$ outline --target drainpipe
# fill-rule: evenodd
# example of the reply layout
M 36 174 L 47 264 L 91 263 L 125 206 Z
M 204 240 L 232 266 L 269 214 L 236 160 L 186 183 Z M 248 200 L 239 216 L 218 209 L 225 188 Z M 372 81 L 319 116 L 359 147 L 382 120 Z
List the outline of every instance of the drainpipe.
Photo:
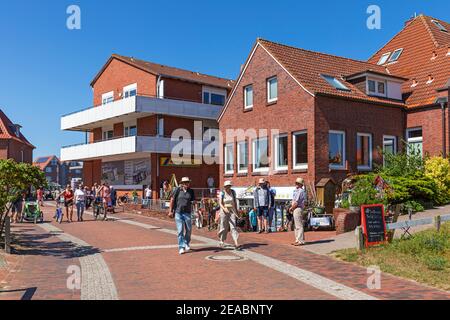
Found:
M 443 158 L 445 158 L 447 157 L 446 148 L 446 117 L 445 106 L 445 102 L 441 102 L 442 118 L 442 137 L 443 141 L 442 148 L 443 148 L 442 153 Z

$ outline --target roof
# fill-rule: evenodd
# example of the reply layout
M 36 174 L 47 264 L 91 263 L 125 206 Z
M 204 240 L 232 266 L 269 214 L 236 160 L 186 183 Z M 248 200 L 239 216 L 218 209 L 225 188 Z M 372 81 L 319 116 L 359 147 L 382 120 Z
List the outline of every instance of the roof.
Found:
M 42 170 L 44 170 L 55 157 L 59 163 L 59 160 L 57 156 L 53 155 L 50 156 L 46 156 L 38 157 L 33 163 L 33 165 L 38 167 Z
M 399 76 L 391 73 L 385 67 L 363 61 L 341 57 L 333 55 L 310 51 L 277 43 L 262 39 L 258 39 L 258 43 L 262 45 L 294 78 L 304 86 L 306 90 L 316 95 L 322 94 L 372 102 L 401 106 L 405 105 L 400 101 L 398 101 L 370 96 L 360 90 L 353 84 L 344 80 L 349 76 L 367 72 L 399 79 Z M 350 91 L 337 90 L 324 79 L 321 75 L 326 75 L 334 77 L 347 87 Z
M 382 55 L 397 49 L 403 48 L 403 52 L 396 62 L 385 65 L 390 71 L 409 79 L 403 85 L 402 89 L 407 107 L 411 108 L 430 105 L 434 104 L 439 95 L 437 91 L 445 87 L 450 78 L 450 24 L 444 21 L 431 17 L 423 15 L 419 15 L 407 23 L 404 28 L 385 45 L 372 56 L 368 61 L 372 63 L 377 63 Z M 433 22 L 433 20 L 437 21 L 449 31 L 444 33 Z M 430 83 L 427 83 L 430 76 L 434 80 Z M 412 86 L 415 80 L 418 85 Z
M 24 136 L 21 131 L 18 137 L 15 133 L 15 124 L 8 118 L 4 112 L 0 109 L 0 139 L 9 139 L 17 141 L 27 145 L 34 149 L 35 148 Z
M 138 59 L 132 57 L 122 56 L 117 54 L 113 54 L 92 81 L 91 84 L 92 87 L 113 59 L 116 59 L 144 71 L 158 76 L 162 76 L 180 79 L 187 81 L 223 88 L 230 89 L 232 88 L 234 81 L 229 79 L 221 78 L 200 73 L 159 64 Z

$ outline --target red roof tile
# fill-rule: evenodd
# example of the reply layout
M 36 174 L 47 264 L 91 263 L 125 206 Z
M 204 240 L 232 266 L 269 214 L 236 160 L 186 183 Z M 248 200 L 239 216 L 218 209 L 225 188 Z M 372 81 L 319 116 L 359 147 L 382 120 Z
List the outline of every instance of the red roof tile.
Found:
M 20 131 L 20 135 L 16 135 L 15 130 L 15 126 L 13 122 L 8 118 L 4 112 L 0 109 L 0 139 L 10 139 L 18 141 L 27 145 L 33 148 L 35 148 L 25 137 Z
M 222 88 L 231 89 L 234 82 L 233 80 L 221 78 L 200 73 L 154 63 L 137 59 L 133 57 L 129 57 L 113 54 L 108 61 L 96 76 L 91 83 L 91 87 L 94 84 L 109 64 L 112 59 L 117 59 L 147 72 L 158 75 L 175 78 L 198 83 Z
M 402 89 L 405 97 L 407 106 L 411 108 L 416 107 L 434 104 L 438 96 L 437 89 L 442 89 L 450 78 L 450 24 L 444 21 L 423 15 L 420 15 L 407 24 L 404 28 L 376 53 L 368 61 L 376 64 L 382 55 L 403 47 L 403 51 L 397 62 L 389 63 L 385 66 L 394 73 L 405 77 L 410 80 L 405 82 Z M 431 20 L 436 20 L 446 28 L 449 32 L 443 32 Z M 430 76 L 434 80 L 430 83 L 427 82 Z M 417 81 L 417 86 L 412 86 L 414 81 Z

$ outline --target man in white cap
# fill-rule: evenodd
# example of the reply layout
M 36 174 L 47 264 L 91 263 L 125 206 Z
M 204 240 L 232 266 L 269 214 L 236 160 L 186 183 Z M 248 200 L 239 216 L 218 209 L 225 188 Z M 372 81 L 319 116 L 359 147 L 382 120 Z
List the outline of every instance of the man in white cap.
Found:
M 293 213 L 295 228 L 295 242 L 291 244 L 295 246 L 300 246 L 305 244 L 304 229 L 304 220 L 303 213 L 305 206 L 306 198 L 306 194 L 303 188 L 304 182 L 303 178 L 296 178 L 296 188 L 293 193 L 293 200 L 289 211 Z
M 192 206 L 195 199 L 194 191 L 190 187 L 191 180 L 187 177 L 183 177 L 178 188 L 175 189 L 172 195 L 169 208 L 169 217 L 175 217 L 175 220 L 177 228 L 178 243 L 179 249 L 179 254 L 183 254 L 190 251 L 190 245 L 192 229 L 191 212 L 192 214 Z
M 270 198 L 270 193 L 268 189 L 264 178 L 260 178 L 257 186 L 254 191 L 254 207 L 257 214 L 258 220 L 258 233 L 262 233 L 264 230 L 266 234 L 269 232 L 268 227 L 268 222 L 270 206 L 271 203 Z

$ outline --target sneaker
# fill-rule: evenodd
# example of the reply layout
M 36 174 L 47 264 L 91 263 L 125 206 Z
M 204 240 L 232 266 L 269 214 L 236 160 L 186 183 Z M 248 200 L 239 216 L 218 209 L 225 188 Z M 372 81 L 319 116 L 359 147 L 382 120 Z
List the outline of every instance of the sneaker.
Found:
M 191 250 L 189 246 L 187 245 L 186 244 L 184 250 L 186 253 L 189 252 Z
M 219 247 L 222 248 L 225 246 L 224 242 L 219 242 Z
M 179 251 L 180 256 L 181 255 L 185 253 L 185 249 L 183 248 L 182 247 Z
M 256 233 L 260 234 L 264 231 L 262 230 L 260 230 Z

